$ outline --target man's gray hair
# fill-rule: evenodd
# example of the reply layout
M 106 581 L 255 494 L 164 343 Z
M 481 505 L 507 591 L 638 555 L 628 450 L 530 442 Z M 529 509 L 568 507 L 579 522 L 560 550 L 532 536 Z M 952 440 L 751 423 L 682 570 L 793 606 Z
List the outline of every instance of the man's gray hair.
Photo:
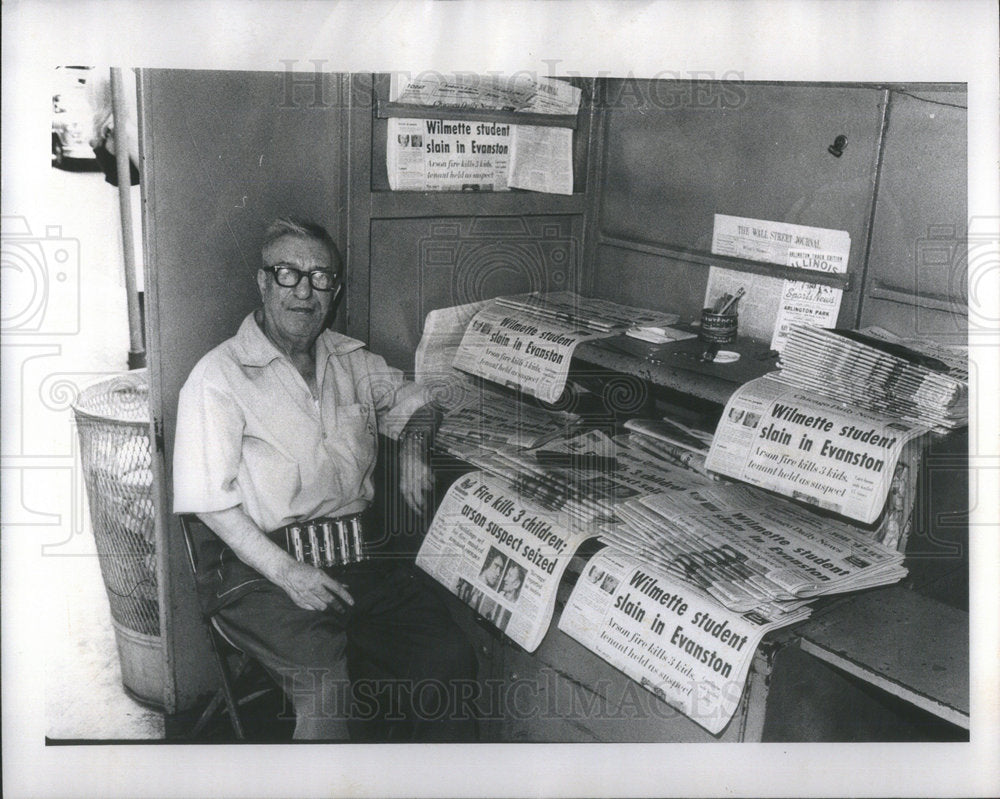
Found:
M 342 269 L 344 262 L 338 246 L 329 233 L 323 226 L 313 221 L 291 217 L 281 217 L 269 222 L 264 232 L 261 247 L 262 251 L 279 239 L 287 235 L 295 235 L 315 240 L 325 245 L 330 255 L 331 265 L 334 269 Z

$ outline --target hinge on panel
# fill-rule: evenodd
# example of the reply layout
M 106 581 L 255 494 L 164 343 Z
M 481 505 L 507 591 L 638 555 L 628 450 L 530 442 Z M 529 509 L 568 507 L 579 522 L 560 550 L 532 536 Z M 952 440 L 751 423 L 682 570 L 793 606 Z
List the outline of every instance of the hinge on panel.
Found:
M 165 451 L 163 435 L 163 428 L 162 419 L 158 418 L 154 418 L 153 422 L 154 424 L 154 445 L 157 452 L 162 453 Z

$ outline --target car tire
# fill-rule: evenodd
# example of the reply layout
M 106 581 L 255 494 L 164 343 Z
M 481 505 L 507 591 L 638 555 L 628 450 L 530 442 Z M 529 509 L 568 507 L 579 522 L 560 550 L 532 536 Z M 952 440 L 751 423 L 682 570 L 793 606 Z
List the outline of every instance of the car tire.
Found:
M 66 168 L 66 159 L 63 146 L 58 137 L 54 136 L 52 138 L 52 165 L 57 168 L 63 169 Z

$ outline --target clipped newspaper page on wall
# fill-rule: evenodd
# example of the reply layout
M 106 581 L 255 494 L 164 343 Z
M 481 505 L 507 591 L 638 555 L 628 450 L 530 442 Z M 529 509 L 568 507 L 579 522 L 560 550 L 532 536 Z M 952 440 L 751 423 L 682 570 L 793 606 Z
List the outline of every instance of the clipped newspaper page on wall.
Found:
M 512 124 L 436 119 L 390 118 L 387 127 L 387 169 L 390 189 L 398 190 L 504 191 L 508 188 L 507 177 L 510 159 Z
M 535 651 L 544 637 L 552 618 L 558 586 L 569 560 L 579 546 L 590 534 L 561 522 L 559 517 L 521 499 L 515 488 L 501 478 L 481 472 L 472 472 L 457 479 L 446 494 L 430 526 L 416 559 L 417 565 L 527 651 Z
M 511 75 L 483 74 L 468 72 L 448 73 L 429 70 L 415 75 L 392 73 L 390 79 L 389 99 L 393 102 L 429 107 L 447 106 L 472 109 L 560 115 L 574 115 L 579 111 L 582 91 L 565 80 L 522 72 Z
M 394 190 L 489 191 L 505 191 L 510 187 L 568 195 L 573 193 L 572 146 L 572 128 L 518 125 L 507 122 L 464 120 L 399 118 L 388 118 L 387 133 L 387 171 L 390 188 Z
M 573 129 L 559 125 L 518 125 L 517 114 L 575 116 L 580 108 L 581 90 L 564 80 L 521 73 L 510 76 L 427 71 L 415 76 L 391 75 L 389 100 L 398 104 L 439 109 L 443 107 L 510 112 L 510 118 L 500 121 L 494 119 L 388 118 L 386 164 L 391 190 L 502 191 L 512 188 L 568 195 L 573 193 Z
M 740 306 L 742 334 L 771 340 L 771 348 L 781 352 L 792 324 L 810 324 L 829 329 L 836 325 L 842 298 L 842 289 L 802 280 L 787 280 L 712 266 L 706 291 L 706 306 L 725 293 L 734 294 L 740 288 L 747 289 Z M 712 247 L 713 253 L 814 271 L 842 274 L 847 272 L 851 243 L 849 232 L 780 222 L 715 214 Z
M 769 616 L 765 608 L 741 614 L 727 610 L 694 587 L 609 547 L 592 556 L 575 586 L 560 617 L 558 628 L 713 734 L 719 734 L 731 720 L 739 704 L 755 650 L 767 631 L 807 618 L 809 610 L 803 607 L 794 613 Z
M 882 511 L 903 446 L 928 431 L 926 427 L 860 409 L 848 409 L 842 404 L 790 386 L 768 375 L 743 385 L 731 397 L 718 424 L 706 463 L 708 470 L 817 506 L 866 524 L 874 523 Z

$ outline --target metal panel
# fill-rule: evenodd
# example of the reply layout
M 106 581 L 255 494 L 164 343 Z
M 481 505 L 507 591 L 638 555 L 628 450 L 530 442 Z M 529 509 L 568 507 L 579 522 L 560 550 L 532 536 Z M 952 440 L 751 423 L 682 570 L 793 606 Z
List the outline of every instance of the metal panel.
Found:
M 637 81 L 610 81 L 607 88 L 606 152 L 602 196 L 601 231 L 604 236 L 678 249 L 710 252 L 715 213 L 785 222 L 848 231 L 852 244 L 848 271 L 860 275 L 866 249 L 881 121 L 880 89 L 857 87 Z M 641 296 L 646 291 L 645 276 L 618 275 L 619 292 Z M 847 136 L 848 144 L 841 158 L 833 157 L 827 149 L 839 134 Z M 858 294 L 846 293 L 842 318 L 852 317 Z M 608 279 L 603 272 L 604 255 L 597 271 L 597 283 Z M 698 302 L 679 310 L 695 313 Z
M 968 302 L 966 236 L 967 223 L 967 117 L 965 92 L 915 91 L 913 95 L 893 90 L 876 203 L 868 271 L 868 283 L 861 324 L 881 324 L 903 332 L 915 332 L 958 343 L 964 340 L 966 307 Z
M 857 255 L 866 233 L 873 166 L 878 143 L 880 93 L 875 89 L 768 85 L 720 84 L 711 104 L 658 108 L 652 82 L 641 82 L 637 99 L 621 94 L 609 113 L 607 143 L 608 148 L 603 227 L 610 234 L 709 251 L 715 212 L 843 230 L 852 234 L 852 255 Z M 848 137 L 848 145 L 841 158 L 833 157 L 826 149 L 841 134 Z
M 582 236 L 580 216 L 478 217 L 373 220 L 371 227 L 371 348 L 399 368 L 411 369 L 426 314 L 431 310 L 523 291 L 576 289 Z
M 259 303 L 255 280 L 262 223 L 277 215 L 309 216 L 327 225 L 335 236 L 343 232 L 341 175 L 345 156 L 338 133 L 342 106 L 325 98 L 335 98 L 339 79 L 333 75 L 305 76 L 303 85 L 292 84 L 287 73 L 148 70 L 142 76 L 144 223 L 148 237 L 146 258 L 152 415 L 162 442 L 163 474 L 158 474 L 157 497 L 161 504 L 158 537 L 165 575 L 166 649 L 173 711 L 189 708 L 211 679 L 201 655 L 205 636 L 195 603 L 180 533 L 169 512 L 172 451 L 178 392 L 194 364 L 207 350 L 235 333 L 241 319 Z

